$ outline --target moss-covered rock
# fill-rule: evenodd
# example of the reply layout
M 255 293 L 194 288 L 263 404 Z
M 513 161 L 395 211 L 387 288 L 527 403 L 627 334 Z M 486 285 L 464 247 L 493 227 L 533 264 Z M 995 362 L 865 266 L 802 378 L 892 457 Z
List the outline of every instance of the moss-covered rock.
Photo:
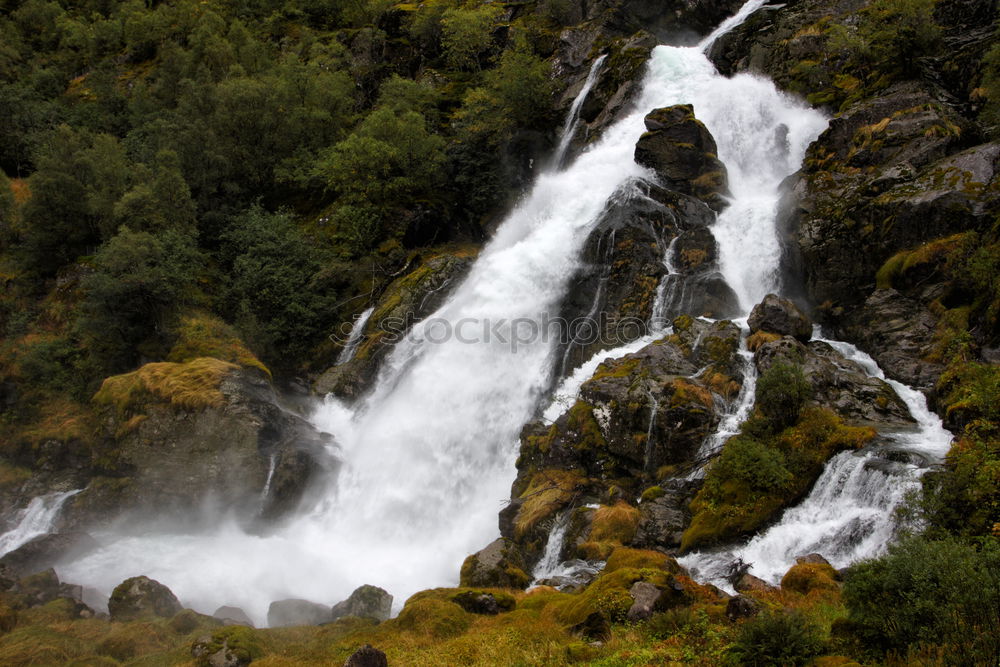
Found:
M 132 373 L 108 378 L 93 399 L 104 414 L 103 440 L 94 453 L 93 466 L 98 473 L 82 492 L 72 497 L 64 507 L 63 520 L 69 526 L 100 525 L 146 512 L 172 512 L 177 516 L 192 516 L 207 496 L 249 521 L 273 519 L 297 507 L 307 493 L 320 460 L 326 462 L 325 443 L 329 439 L 304 420 L 283 408 L 268 375 L 255 368 L 246 368 L 216 359 L 200 358 L 189 362 L 149 364 Z M 266 497 L 261 496 L 269 474 L 271 480 Z
M 814 591 L 839 591 L 839 575 L 835 569 L 827 563 L 798 563 L 789 569 L 787 573 L 782 577 L 781 584 L 782 590 L 787 590 L 802 594 L 808 594 Z
M 531 579 L 526 572 L 526 568 L 523 557 L 514 542 L 505 538 L 499 538 L 484 549 L 467 557 L 461 568 L 460 577 L 460 586 L 474 588 L 512 588 L 523 589 L 530 583 Z
M 726 168 L 717 157 L 717 147 L 714 139 L 703 124 L 695 118 L 693 106 L 685 104 L 653 110 L 645 118 L 646 131 L 636 145 L 635 154 L 636 162 L 653 170 L 665 187 L 701 199 L 717 212 L 726 206 L 724 196 L 728 192 Z
M 162 584 L 145 576 L 128 578 L 114 589 L 108 603 L 109 612 L 113 620 L 128 621 L 146 617 L 159 617 L 170 618 L 182 610 L 181 604 L 170 590 Z

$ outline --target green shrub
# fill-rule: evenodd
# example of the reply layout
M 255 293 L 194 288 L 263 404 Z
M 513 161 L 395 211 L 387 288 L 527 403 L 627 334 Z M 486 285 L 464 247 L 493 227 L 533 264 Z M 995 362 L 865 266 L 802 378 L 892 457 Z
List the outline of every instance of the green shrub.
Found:
M 736 664 L 751 667 L 795 666 L 804 665 L 823 651 L 824 644 L 819 627 L 800 612 L 796 610 L 784 613 L 780 612 L 764 613 L 746 621 L 740 626 L 734 645 L 730 648 L 729 656 Z
M 995 539 L 988 538 L 975 546 L 952 539 L 933 541 L 912 537 L 891 547 L 887 556 L 857 564 L 848 571 L 843 592 L 850 620 L 863 641 L 875 650 L 904 652 L 928 645 L 943 646 L 947 664 L 962 665 L 996 665 L 1000 660 L 1000 566 L 1000 548 Z
M 802 408 L 811 397 L 811 387 L 800 366 L 778 360 L 758 378 L 756 390 L 756 402 L 757 410 L 766 417 L 776 432 L 795 423 Z

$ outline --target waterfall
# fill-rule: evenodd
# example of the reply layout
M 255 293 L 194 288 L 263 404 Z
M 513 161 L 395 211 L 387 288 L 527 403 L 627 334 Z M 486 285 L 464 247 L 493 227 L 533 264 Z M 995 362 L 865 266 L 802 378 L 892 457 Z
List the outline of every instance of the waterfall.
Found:
M 52 532 L 56 520 L 65 502 L 81 490 L 74 490 L 65 492 L 56 492 L 33 498 L 26 507 L 19 512 L 16 526 L 0 536 L 0 556 L 10 552 L 14 550 L 36 537 Z
M 366 324 L 368 320 L 374 311 L 374 305 L 365 310 L 358 316 L 353 325 L 349 337 L 337 359 L 337 365 L 349 362 L 353 357 L 361 341 Z
M 241 606 L 259 623 L 272 600 L 297 596 L 330 604 L 344 598 L 363 582 L 387 588 L 400 603 L 417 590 L 455 584 L 463 558 L 497 537 L 496 514 L 514 479 L 519 430 L 535 413 L 553 383 L 559 337 L 548 330 L 567 292 L 570 277 L 580 268 L 582 247 L 612 196 L 634 179 L 655 180 L 655 175 L 633 162 L 634 145 L 644 131 L 643 117 L 654 108 L 689 102 L 717 140 L 720 158 L 728 167 L 732 201 L 712 228 L 720 247 L 720 268 L 746 308 L 772 288 L 779 253 L 774 218 L 781 180 L 798 167 L 809 143 L 826 127 L 825 117 L 762 78 L 742 73 L 730 79 L 720 76 L 703 53 L 716 34 L 697 48 L 659 46 L 653 51 L 633 109 L 563 170 L 546 170 L 499 227 L 466 276 L 437 311 L 414 326 L 385 359 L 371 395 L 353 407 L 327 400 L 317 409 L 312 421 L 336 437 L 343 461 L 338 476 L 328 480 L 323 502 L 308 512 L 289 519 L 266 536 L 246 534 L 236 523 L 226 523 L 205 534 L 167 534 L 151 529 L 140 535 L 97 534 L 105 547 L 63 568 L 62 577 L 108 592 L 126 577 L 145 573 L 170 587 L 185 604 L 206 612 L 224 604 Z M 739 15 L 745 16 L 762 1 L 751 0 Z M 778 152 L 777 136 L 787 136 L 787 146 Z
M 557 167 L 562 165 L 567 151 L 578 127 L 579 113 L 589 93 L 597 81 L 607 54 L 598 57 L 593 63 L 583 86 L 581 90 L 573 100 L 562 129 L 560 141 L 551 163 Z
M 858 452 L 842 452 L 831 459 L 809 494 L 800 504 L 785 511 L 777 523 L 744 544 L 715 551 L 689 554 L 679 560 L 699 579 L 733 591 L 725 576 L 730 564 L 738 559 L 751 565 L 749 573 L 776 584 L 798 556 L 819 552 L 839 569 L 861 559 L 879 556 L 891 542 L 899 527 L 895 511 L 910 492 L 919 489 L 919 478 L 933 465 L 942 461 L 950 446 L 952 434 L 944 428 L 939 418 L 927 408 L 926 399 L 920 392 L 885 377 L 870 356 L 843 342 L 825 340 L 847 358 L 858 363 L 871 375 L 887 381 L 906 404 L 918 427 L 884 434 L 891 444 L 874 446 Z
M 704 475 L 704 465 L 710 458 L 719 453 L 727 440 L 738 433 L 742 423 L 750 416 L 754 403 L 757 374 L 752 354 L 746 347 L 746 335 L 748 331 L 745 320 L 739 320 L 742 330 L 739 353 L 742 370 L 743 380 L 737 397 L 728 404 L 714 432 L 702 442 L 694 458 L 696 467 L 686 478 L 691 479 L 701 479 Z

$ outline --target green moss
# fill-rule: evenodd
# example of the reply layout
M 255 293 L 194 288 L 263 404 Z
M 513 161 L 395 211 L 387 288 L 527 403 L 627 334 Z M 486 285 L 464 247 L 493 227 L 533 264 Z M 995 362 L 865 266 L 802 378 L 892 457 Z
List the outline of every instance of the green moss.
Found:
M 708 469 L 703 486 L 689 506 L 694 516 L 682 539 L 681 550 L 686 551 L 694 547 L 717 543 L 757 530 L 778 512 L 805 494 L 819 476 L 826 461 L 838 451 L 859 448 L 872 440 L 877 433 L 871 428 L 846 426 L 836 414 L 826 409 L 808 408 L 802 411 L 797 423 L 774 435 L 767 435 L 767 429 L 753 436 L 748 433 L 759 430 L 751 420 L 744 424 L 741 433 L 727 441 L 720 456 Z
M 641 496 L 641 502 L 650 502 L 665 495 L 665 491 L 659 486 L 651 486 L 644 490 Z
M 616 547 L 608 558 L 603 572 L 610 574 L 617 570 L 625 568 L 641 569 L 658 569 L 673 573 L 679 572 L 680 568 L 674 559 L 661 552 L 650 550 L 634 549 L 626 547 Z
M 839 585 L 836 581 L 840 578 L 837 572 L 832 566 L 822 563 L 801 563 L 793 566 L 783 577 L 781 581 L 781 588 L 803 594 L 808 594 L 814 591 L 839 591 Z
M 463 634 L 469 627 L 474 619 L 473 615 L 465 611 L 458 605 L 449 601 L 425 597 L 408 601 L 396 619 L 388 622 L 398 629 L 439 639 L 445 639 Z
M 519 539 L 531 532 L 540 522 L 565 507 L 586 482 L 585 478 L 579 472 L 555 469 L 548 469 L 535 474 L 525 491 L 520 496 L 524 501 L 519 510 L 515 519 L 515 536 Z
M 270 370 L 248 349 L 235 330 L 218 317 L 209 313 L 199 312 L 189 314 L 182 317 L 176 331 L 177 340 L 167 356 L 167 361 L 181 363 L 191 361 L 195 359 L 209 357 L 238 364 L 245 367 L 257 368 L 270 376 Z
M 219 388 L 225 376 L 237 368 L 235 364 L 211 358 L 200 358 L 184 363 L 163 362 L 146 364 L 134 372 L 110 377 L 104 380 L 99 391 L 93 397 L 94 404 L 114 406 L 120 416 L 129 417 L 142 410 L 152 401 L 165 401 L 177 409 L 196 410 L 223 405 L 225 398 Z
M 200 667 L 213 667 L 216 663 L 212 658 L 221 652 L 226 656 L 227 664 L 247 664 L 264 656 L 266 646 L 261 632 L 245 626 L 228 626 L 214 631 L 207 642 L 199 640 L 192 648 L 192 654 L 199 654 L 194 663 Z

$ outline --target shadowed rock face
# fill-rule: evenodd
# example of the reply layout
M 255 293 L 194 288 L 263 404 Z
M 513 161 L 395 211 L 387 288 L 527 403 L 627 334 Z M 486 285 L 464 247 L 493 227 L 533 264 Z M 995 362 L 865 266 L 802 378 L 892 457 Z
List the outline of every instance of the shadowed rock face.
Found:
M 722 210 L 726 205 L 723 195 L 728 193 L 726 168 L 718 158 L 716 142 L 704 125 L 696 119 L 692 105 L 677 105 L 651 111 L 645 118 L 646 131 L 636 144 L 635 155 L 636 162 L 654 170 L 664 187 L 699 198 L 716 211 Z
M 769 293 L 762 302 L 753 308 L 748 319 L 748 325 L 752 334 L 760 331 L 791 336 L 802 342 L 808 342 L 812 336 L 812 321 L 790 301 Z
M 219 405 L 190 410 L 153 399 L 141 408 L 144 417 L 130 422 L 109 410 L 103 451 L 115 476 L 99 476 L 65 504 L 59 524 L 72 527 L 98 526 L 148 513 L 197 521 L 206 504 L 235 512 L 247 522 L 261 526 L 297 508 L 306 498 L 314 480 L 324 467 L 337 465 L 326 454 L 327 435 L 319 433 L 307 421 L 283 408 L 268 378 L 258 370 L 235 367 L 224 375 L 217 389 L 223 398 Z

